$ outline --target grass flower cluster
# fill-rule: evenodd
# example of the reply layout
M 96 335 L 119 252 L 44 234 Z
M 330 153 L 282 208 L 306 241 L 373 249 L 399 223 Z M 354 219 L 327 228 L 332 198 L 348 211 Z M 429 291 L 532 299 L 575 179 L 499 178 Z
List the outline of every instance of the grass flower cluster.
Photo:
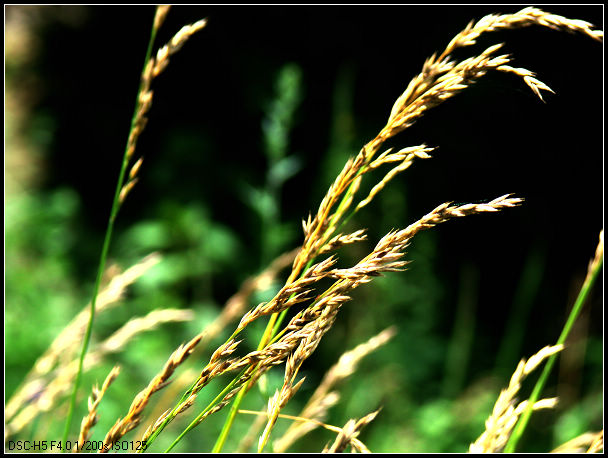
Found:
M 224 409 L 228 411 L 211 451 L 228 451 L 225 445 L 237 422 L 251 422 L 250 430 L 242 436 L 241 450 L 288 452 L 296 441 L 318 429 L 330 430 L 335 437 L 323 446 L 313 445 L 309 452 L 370 452 L 361 434 L 383 411 L 382 404 L 336 426 L 327 423 L 328 412 L 341 401 L 339 385 L 356 376 L 361 360 L 392 340 L 400 329 L 391 326 L 342 355 L 310 393 L 304 366 L 359 292 L 358 287 L 407 269 L 409 245 L 424 231 L 451 220 L 485 214 L 484 218 L 502 218 L 526 203 L 517 194 L 516 183 L 502 195 L 477 203 L 443 203 L 407 226 L 389 231 L 351 265 L 341 253 L 369 241 L 369 230 L 356 226 L 358 212 L 372 204 L 393 180 L 421 160 L 431 160 L 436 147 L 425 144 L 400 147 L 389 146 L 401 133 L 420 121 L 428 111 L 473 88 L 485 75 L 494 72 L 516 76 L 542 102 L 544 92 L 553 92 L 533 71 L 513 66 L 513 56 L 502 52 L 503 44 L 493 44 L 471 57 L 462 58 L 460 51 L 476 45 L 481 36 L 491 32 L 535 26 L 582 35 L 601 43 L 604 33 L 587 22 L 557 15 L 530 6 L 512 14 L 489 15 L 468 25 L 450 41 L 444 50 L 429 57 L 392 106 L 385 126 L 354 155 L 348 159 L 315 210 L 302 220 L 303 233 L 299 247 L 280 255 L 258 274 L 250 277 L 226 304 L 220 315 L 200 332 L 183 338 L 183 344 L 167 355 L 165 363 L 131 401 L 99 442 L 99 452 L 110 452 L 126 439 L 139 441 L 155 452 L 161 437 L 170 439 L 165 451 L 178 450 L 188 436 L 205 429 L 208 419 Z M 75 431 L 74 413 L 83 395 L 82 374 L 98 364 L 104 356 L 119 352 L 136 336 L 162 324 L 193 320 L 196 310 L 163 308 L 129 321 L 100 343 L 91 341 L 95 319 L 117 305 L 131 284 L 160 262 L 163 254 L 153 253 L 126 271 L 108 271 L 106 266 L 115 220 L 145 170 L 137 143 L 144 132 L 153 99 L 153 82 L 170 67 L 170 58 L 194 35 L 213 25 L 212 17 L 185 26 L 154 52 L 157 35 L 171 9 L 167 6 L 157 7 L 99 265 L 90 307 L 74 318 L 34 366 L 18 390 L 5 404 L 5 441 L 17 435 L 44 412 L 50 412 L 71 393 L 62 441 L 75 443 L 72 451 L 79 451 L 91 437 L 116 380 L 128 376 L 128 369 L 113 367 L 100 387 L 93 386 L 79 432 Z M 566 339 L 603 265 L 603 233 L 576 303 L 559 339 L 518 364 L 506 388 L 500 394 L 478 438 L 471 437 L 470 453 L 514 451 L 532 411 L 555 408 L 558 398 L 541 398 L 544 383 L 555 359 L 568 343 Z M 243 407 L 252 388 L 266 384 L 271 370 L 283 372 L 267 398 L 265 410 L 256 411 Z M 560 451 L 584 448 L 591 452 L 603 450 L 603 431 L 590 433 L 563 445 Z M 544 364 L 545 370 L 531 395 L 519 402 L 523 380 Z M 251 307 L 255 293 L 277 283 L 286 270 L 286 278 L 273 296 Z M 307 396 L 298 415 L 286 414 L 286 407 L 299 395 Z M 160 413 L 152 406 L 163 392 L 172 396 Z M 212 339 L 227 331 L 228 337 L 214 349 L 204 348 Z M 81 344 L 80 358 L 66 360 L 65 353 Z M 280 419 L 291 424 L 279 437 L 275 431 Z M 187 361 L 196 369 L 176 374 Z

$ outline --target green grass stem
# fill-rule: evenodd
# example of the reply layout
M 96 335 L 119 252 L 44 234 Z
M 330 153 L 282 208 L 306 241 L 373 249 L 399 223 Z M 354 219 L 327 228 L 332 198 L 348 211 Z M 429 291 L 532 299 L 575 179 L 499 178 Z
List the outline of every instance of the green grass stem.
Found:
M 527 408 L 522 414 L 505 447 L 504 453 L 514 453 L 518 442 L 521 438 L 530 418 L 534 404 L 539 398 L 557 358 L 557 354 L 553 354 L 548 360 L 530 396 Z M 591 273 L 589 280 L 584 283 L 578 295 L 560 336 L 556 344 L 564 344 L 573 326 L 575 321 L 579 315 L 586 300 L 602 268 L 603 262 L 602 257 Z
M 119 176 L 116 187 L 112 206 L 103 244 L 95 283 L 90 308 L 90 316 L 85 333 L 78 364 L 78 370 L 75 379 L 65 424 L 63 438 L 63 443 L 67 442 L 71 426 L 76 403 L 78 390 L 81 382 L 84 362 L 88 349 L 91 337 L 94 322 L 96 307 L 96 303 L 100 287 L 102 277 L 105 267 L 115 221 L 120 207 L 120 193 L 123 186 L 129 159 L 127 152 L 129 143 L 128 139 L 126 144 Z M 152 29 L 142 71 L 145 69 L 151 56 L 154 42 L 156 37 L 157 29 L 153 26 Z M 135 125 L 139 106 L 139 96 L 142 89 L 142 83 L 140 83 L 132 118 L 130 132 Z

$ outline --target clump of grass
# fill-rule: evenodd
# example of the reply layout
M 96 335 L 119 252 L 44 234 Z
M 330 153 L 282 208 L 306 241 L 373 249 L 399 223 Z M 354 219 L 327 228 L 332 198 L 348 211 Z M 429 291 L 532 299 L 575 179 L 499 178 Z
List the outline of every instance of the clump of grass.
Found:
M 372 253 L 350 269 L 332 269 L 336 261 L 333 256 L 316 263 L 318 256 L 334 250 L 338 245 L 361 240 L 364 234 L 360 232 L 347 234 L 339 232 L 345 222 L 374 198 L 394 176 L 411 166 L 416 158 L 427 159 L 432 149 L 424 145 L 403 149 L 395 153 L 390 149 L 378 156 L 379 150 L 384 142 L 413 124 L 428 110 L 465 89 L 491 69 L 516 74 L 542 99 L 540 90 L 551 90 L 528 70 L 509 66 L 510 56 L 496 54 L 502 45 L 490 46 L 478 56 L 458 62 L 449 59 L 456 48 L 472 45 L 480 34 L 502 28 L 511 28 L 534 24 L 582 32 L 601 40 L 601 32 L 592 31 L 590 24 L 570 20 L 532 8 L 527 8 L 513 15 L 488 16 L 475 25 L 471 24 L 452 40 L 444 52 L 427 60 L 421 74 L 416 77 L 395 103 L 386 125 L 374 139 L 365 145 L 357 156 L 349 160 L 323 199 L 315 216 L 303 222 L 304 240 L 285 285 L 273 299 L 246 314 L 233 334 L 214 354 L 197 379 L 171 412 L 147 439 L 151 443 L 164 427 L 192 404 L 196 396 L 213 378 L 230 371 L 240 371 L 228 386 L 184 431 L 168 450 L 206 418 L 221 409 L 236 395 L 231 412 L 214 450 L 220 451 L 243 397 L 260 375 L 275 365 L 286 363 L 284 383 L 269 402 L 267 424 L 260 438 L 258 451 L 262 451 L 281 410 L 301 386 L 303 379 L 295 381 L 301 365 L 314 351 L 322 337 L 332 326 L 340 308 L 350 298 L 347 294 L 361 284 L 384 272 L 401 270 L 407 262 L 401 260 L 407 245 L 417 232 L 456 217 L 500 209 L 520 204 L 521 200 L 503 196 L 486 204 L 457 206 L 443 204 L 407 229 L 390 233 L 381 240 Z M 272 315 L 256 351 L 239 358 L 231 358 L 240 342 L 235 340 L 236 336 L 253 321 L 264 315 Z M 392 163 L 397 163 L 363 200 L 350 210 L 364 175 L 373 169 Z M 296 315 L 281 331 L 279 326 L 289 308 L 307 301 L 313 302 Z M 337 281 L 323 292 L 313 292 L 312 286 L 326 277 Z
M 156 375 L 146 388 L 137 395 L 132 404 L 127 414 L 123 419 L 119 419 L 106 435 L 104 443 L 103 451 L 109 451 L 112 445 L 130 431 L 139 425 L 143 411 L 152 395 L 166 386 L 170 377 L 176 369 L 192 352 L 194 348 L 201 340 L 201 336 L 197 336 L 185 345 L 180 346 L 171 356 L 159 374 Z
M 58 398 L 67 392 L 78 368 L 74 360 L 76 347 L 84 335 L 90 316 L 89 305 L 75 317 L 55 339 L 44 354 L 40 356 L 20 386 L 8 401 L 5 408 L 7 434 L 15 434 L 20 431 L 42 412 L 50 411 Z M 156 253 L 148 256 L 123 272 L 115 271 L 110 281 L 104 286 L 97 299 L 96 314 L 106 313 L 119 304 L 127 288 L 151 268 L 159 263 L 161 257 Z M 91 367 L 99 362 L 104 354 L 119 351 L 126 341 L 124 332 L 118 332 L 105 341 L 99 344 L 85 358 L 84 367 Z M 134 328 L 128 324 L 122 329 L 130 329 L 130 336 L 155 326 L 158 322 L 154 320 L 147 322 L 148 326 L 138 326 Z M 155 317 L 167 319 L 167 315 L 157 313 Z M 183 318 L 183 313 L 179 312 L 176 317 Z M 116 336 L 122 336 L 119 340 Z
M 340 312 L 357 288 L 386 273 L 404 271 L 407 265 L 406 250 L 416 235 L 449 220 L 484 213 L 493 213 L 523 205 L 523 199 L 507 194 L 483 203 L 443 203 L 405 228 L 393 230 L 380 239 L 372 250 L 352 266 L 340 266 L 337 250 L 366 240 L 368 236 L 365 229 L 349 229 L 347 224 L 397 176 L 419 160 L 429 159 L 434 148 L 424 144 L 397 149 L 385 147 L 385 143 L 417 122 L 430 109 L 468 89 L 489 72 L 496 71 L 518 76 L 542 101 L 542 91 L 553 91 L 529 70 L 511 66 L 512 56 L 499 54 L 502 44 L 491 45 L 478 55 L 460 60 L 453 56 L 454 50 L 474 45 L 480 35 L 497 30 L 539 25 L 562 31 L 581 33 L 601 42 L 604 33 L 585 22 L 551 14 L 536 8 L 526 8 L 514 14 L 487 16 L 476 23 L 472 22 L 450 42 L 442 53 L 433 55 L 394 103 L 385 126 L 348 161 L 329 188 L 315 213 L 302 221 L 303 241 L 299 248 L 278 258 L 263 274 L 247 281 L 211 328 L 196 335 L 172 353 L 163 367 L 144 389 L 136 395 L 126 413 L 106 433 L 101 451 L 108 451 L 127 434 L 142 424 L 143 414 L 153 395 L 167 385 L 171 377 L 204 338 L 216 335 L 234 319 L 241 317 L 234 330 L 214 351 L 174 404 L 157 418 L 152 418 L 141 438 L 149 448 L 174 420 L 194 409 L 201 392 L 224 375 L 230 379 L 165 450 L 171 451 L 183 438 L 211 416 L 232 403 L 230 411 L 213 448 L 217 452 L 222 450 L 238 413 L 245 396 L 268 371 L 277 366 L 285 366 L 282 382 L 268 401 L 257 443 L 259 452 L 265 451 L 278 418 L 289 418 L 300 422 L 274 443 L 274 451 L 284 451 L 291 443 L 319 425 L 338 433 L 335 441 L 324 448 L 324 452 L 341 452 L 350 446 L 353 451 L 366 452 L 370 451 L 358 437 L 361 430 L 377 417 L 379 409 L 356 420 L 351 418 L 341 429 L 322 423 L 329 407 L 337 401 L 337 394 L 329 389 L 355 370 L 357 360 L 388 340 L 395 331 L 389 331 L 347 353 L 323 380 L 299 416 L 289 416 L 282 413 L 291 399 L 298 394 L 306 379 L 300 376 L 303 366 L 338 319 Z M 136 182 L 142 163 L 141 158 L 133 162 L 137 141 L 145 126 L 152 99 L 151 83 L 166 67 L 170 58 L 190 36 L 206 25 L 204 20 L 183 28 L 152 57 L 152 50 L 156 35 L 168 11 L 168 7 L 158 7 L 153 26 L 132 121 L 103 247 L 86 331 L 82 319 L 76 320 L 84 343 L 77 367 L 66 379 L 75 383 L 63 438 L 68 437 L 82 371 L 98 353 L 87 354 L 95 313 L 99 311 L 99 291 L 114 224 L 119 209 Z M 471 447 L 471 451 L 497 451 L 514 446 L 509 439 L 521 435 L 531 410 L 555 406 L 556 399 L 537 400 L 555 355 L 562 349 L 569 329 L 600 269 L 603 250 L 598 250 L 589 279 L 557 345 L 545 348 L 528 360 L 522 360 L 505 391 L 500 395 L 483 434 Z M 98 348 L 107 352 L 118 349 L 137 332 L 169 319 L 154 315 L 128 323 Z M 288 265 L 292 265 L 284 284 L 271 299 L 247 310 L 247 300 L 255 289 Z M 112 370 L 100 390 L 95 389 L 80 433 L 79 444 L 86 439 L 96 420 L 101 399 L 118 372 Z M 547 358 L 549 362 L 530 400 L 515 405 L 515 398 L 525 377 Z M 254 350 L 242 350 L 252 323 L 269 316 L 266 327 Z M 386 170 L 383 178 L 374 183 L 364 198 L 359 193 L 362 183 L 381 168 Z M 588 446 L 597 451 L 602 436 L 596 435 Z M 180 315 L 170 320 L 189 318 L 183 311 L 164 311 Z

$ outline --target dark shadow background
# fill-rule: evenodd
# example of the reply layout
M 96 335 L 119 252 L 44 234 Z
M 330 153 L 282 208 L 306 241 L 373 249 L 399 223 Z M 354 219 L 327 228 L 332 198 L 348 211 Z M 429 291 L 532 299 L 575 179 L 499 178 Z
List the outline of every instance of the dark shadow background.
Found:
M 244 203 L 234 183 L 243 181 L 262 185 L 267 162 L 261 151 L 261 125 L 265 106 L 272 97 L 276 73 L 286 63 L 295 62 L 303 69 L 304 95 L 290 140 L 290 148 L 303 159 L 303 169 L 283 187 L 282 219 L 296 224 L 317 206 L 339 168 L 329 169 L 325 156 L 331 145 L 335 119 L 334 94 L 347 82 L 352 111 L 350 140 L 353 155 L 383 127 L 394 101 L 432 53 L 441 51 L 469 21 L 491 13 L 516 12 L 516 6 L 325 6 L 182 6 L 172 8 L 156 42 L 162 45 L 185 24 L 207 17 L 208 27 L 191 38 L 153 85 L 154 99 L 147 126 L 136 149 L 145 158 L 139 182 L 121 210 L 116 229 L 118 234 L 141 219 L 155 218 L 158 201 L 203 202 L 215 220 L 233 229 L 246 248 L 228 279 L 215 279 L 214 298 L 222 304 L 257 267 L 257 218 Z M 392 217 L 384 212 L 392 206 L 379 203 L 359 214 L 359 226 L 368 227 L 372 243 L 392 228 L 405 226 L 445 201 L 477 202 L 512 193 L 527 200 L 520 208 L 450 222 L 436 229 L 435 271 L 444 289 L 442 307 L 436 322 L 437 331 L 449 337 L 455 317 L 454 307 L 464 265 L 477 266 L 479 291 L 471 380 L 493 363 L 526 261 L 532 252 L 540 252 L 542 269 L 538 294 L 521 330 L 526 337 L 517 358 L 529 355 L 557 339 L 593 252 L 603 223 L 603 45 L 587 37 L 536 27 L 485 34 L 475 46 L 458 51 L 457 58 L 472 55 L 495 43 L 506 42 L 503 51 L 514 56 L 513 66 L 529 69 L 556 92 L 541 102 L 521 80 L 509 75 L 490 73 L 471 88 L 424 115 L 414 126 L 389 143 L 399 148 L 423 143 L 438 147 L 431 160 L 418 162 L 390 185 L 403 194 L 407 206 Z M 44 160 L 43 191 L 70 186 L 80 195 L 79 238 L 73 249 L 74 271 L 84 284 L 92 283 L 125 143 L 154 11 L 154 7 L 104 7 L 81 7 L 81 20 L 75 25 L 53 20 L 40 30 L 43 47 L 33 69 L 43 80 L 36 111 L 51 116 L 55 131 Z M 543 6 L 544 10 L 603 26 L 603 6 Z M 602 289 L 598 285 L 588 305 L 590 335 L 603 335 Z M 70 7 L 51 7 L 58 18 Z M 336 336 L 348 335 L 348 329 L 337 327 Z M 397 311 L 388 321 L 407 319 Z

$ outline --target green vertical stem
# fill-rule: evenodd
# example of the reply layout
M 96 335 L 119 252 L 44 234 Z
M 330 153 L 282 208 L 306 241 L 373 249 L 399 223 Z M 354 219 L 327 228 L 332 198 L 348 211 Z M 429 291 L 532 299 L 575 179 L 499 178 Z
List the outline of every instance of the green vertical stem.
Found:
M 446 356 L 445 371 L 442 390 L 445 397 L 451 397 L 460 392 L 465 380 L 467 367 L 469 362 L 474 336 L 476 316 L 475 311 L 478 302 L 479 272 L 472 263 L 466 263 L 461 267 L 460 282 L 460 288 L 455 317 L 453 332 Z
M 127 153 L 129 144 L 128 139 L 126 144 L 121 168 L 114 196 L 113 202 L 102 248 L 93 295 L 90 306 L 90 316 L 85 333 L 79 360 L 78 365 L 78 370 L 76 375 L 71 397 L 63 435 L 63 443 L 67 442 L 72 421 L 77 397 L 77 393 L 81 382 L 84 362 L 90 341 L 95 315 L 97 297 L 99 292 L 102 276 L 104 271 L 115 221 L 120 207 L 120 194 L 124 181 L 129 160 Z M 143 69 L 145 70 L 147 64 L 151 57 L 153 44 L 156 36 L 157 29 L 153 26 L 149 41 Z M 139 106 L 139 97 L 142 87 L 141 81 L 131 122 L 131 131 L 135 125 Z
M 217 453 L 221 452 L 234 421 L 239 408 L 242 401 L 251 384 L 250 380 L 244 384 L 237 395 L 232 405 L 227 418 L 217 439 L 212 451 L 213 453 Z M 263 335 L 258 345 L 257 350 L 261 350 L 265 347 L 272 337 L 272 333 L 279 314 L 277 313 L 273 313 L 267 325 Z
M 246 382 L 236 397 L 232 405 L 227 419 L 224 424 L 221 432 L 216 442 L 212 451 L 213 453 L 217 453 L 221 452 L 240 406 L 245 395 L 249 389 L 251 384 Z M 272 314 L 258 346 L 258 351 L 264 348 L 278 332 L 279 328 L 289 309 L 286 309 L 279 313 Z M 310 268 L 314 260 L 310 260 L 302 271 L 305 272 Z
M 217 453 L 221 452 L 233 423 L 237 413 L 240 405 L 247 391 L 248 383 L 243 386 L 243 388 L 239 392 L 236 397 L 232 405 L 227 419 L 224 424 L 220 434 L 217 439 L 213 449 L 212 448 L 212 453 Z
M 173 442 L 165 451 L 166 454 L 171 451 L 181 440 L 186 434 L 200 423 L 205 415 L 229 392 L 245 373 L 247 369 L 243 369 L 211 402 L 189 425 Z M 158 431 L 149 438 L 156 437 L 164 427 L 163 425 Z M 179 406 L 173 411 L 177 412 Z M 148 445 L 151 443 L 148 440 Z
M 548 360 L 529 398 L 527 407 L 521 416 L 504 450 L 505 453 L 513 453 L 527 425 L 532 412 L 533 406 L 540 396 L 545 384 L 557 358 L 557 354 L 553 354 Z M 583 285 L 578 295 L 567 321 L 557 342 L 557 345 L 564 344 L 586 300 L 602 268 L 603 262 L 603 257 L 594 269 L 589 278 Z
M 496 370 L 502 374 L 506 368 L 510 367 L 511 361 L 516 361 L 521 353 L 523 339 L 526 328 L 521 323 L 529 323 L 529 317 L 534 301 L 540 290 L 542 280 L 546 262 L 546 249 L 543 245 L 542 247 L 531 252 L 527 258 L 517 287 L 514 296 L 510 313 L 505 328 L 505 332 L 498 351 L 496 361 Z

